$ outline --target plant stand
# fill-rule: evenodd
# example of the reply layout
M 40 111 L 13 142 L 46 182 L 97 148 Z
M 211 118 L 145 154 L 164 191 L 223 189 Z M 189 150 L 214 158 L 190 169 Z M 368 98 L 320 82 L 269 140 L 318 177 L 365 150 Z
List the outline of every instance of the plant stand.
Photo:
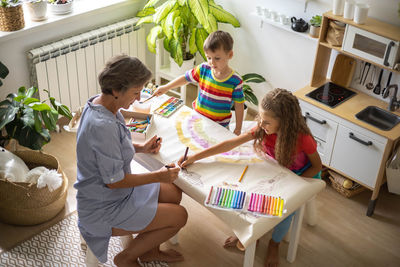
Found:
M 53 218 L 64 208 L 67 195 L 68 181 L 66 175 L 62 172 L 61 167 L 57 159 L 53 156 L 40 152 L 30 150 L 26 151 L 17 151 L 13 152 L 27 164 L 30 169 L 40 166 L 44 166 L 50 169 L 56 169 L 62 175 L 63 181 L 62 186 L 51 192 L 46 187 L 38 189 L 35 184 L 23 183 L 14 183 L 0 179 L 0 221 L 10 224 L 21 225 L 33 225 L 42 223 Z
M 172 67 L 171 69 L 172 62 L 176 64 L 172 59 L 171 61 L 169 55 L 165 52 L 163 48 L 163 44 L 162 40 L 157 40 L 157 48 L 155 70 L 155 82 L 157 85 L 161 85 L 161 79 L 164 79 L 170 81 L 185 73 L 186 70 L 193 68 L 193 60 L 191 64 L 191 66 L 183 64 L 181 70 L 177 71 Z M 186 95 L 187 85 L 185 85 L 180 87 L 179 91 L 177 90 L 171 90 L 172 93 L 183 100 L 183 103 L 186 104 Z

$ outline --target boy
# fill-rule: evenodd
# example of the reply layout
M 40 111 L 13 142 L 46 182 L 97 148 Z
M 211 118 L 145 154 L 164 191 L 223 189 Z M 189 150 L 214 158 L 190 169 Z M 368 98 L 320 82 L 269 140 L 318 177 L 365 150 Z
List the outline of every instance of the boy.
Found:
M 233 132 L 237 135 L 240 135 L 243 121 L 244 101 L 244 97 L 242 87 L 242 80 L 228 65 L 229 60 L 233 57 L 233 40 L 229 33 L 221 31 L 215 31 L 208 36 L 204 43 L 203 48 L 207 59 L 207 63 L 203 63 L 193 69 L 188 71 L 183 75 L 177 78 L 165 85 L 158 87 L 154 94 L 158 96 L 164 94 L 170 89 L 182 86 L 190 82 L 198 83 L 200 88 L 198 96 L 192 105 L 197 112 L 209 118 L 223 126 L 228 127 L 231 116 L 231 106 L 233 101 L 236 115 L 236 127 Z

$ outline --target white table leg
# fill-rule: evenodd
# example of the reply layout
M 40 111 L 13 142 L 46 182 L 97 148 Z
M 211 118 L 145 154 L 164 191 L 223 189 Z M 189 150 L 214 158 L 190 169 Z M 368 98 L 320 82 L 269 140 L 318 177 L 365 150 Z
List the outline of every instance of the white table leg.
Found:
M 315 226 L 317 223 L 317 212 L 316 199 L 316 195 L 306 202 L 305 217 L 307 224 L 311 226 Z
M 296 256 L 298 243 L 300 238 L 300 229 L 301 231 L 302 222 L 304 214 L 305 204 L 303 204 L 295 213 L 294 218 L 292 223 L 292 227 L 290 235 L 290 242 L 289 244 L 287 257 L 287 261 L 291 263 L 295 260 Z
M 255 241 L 247 247 L 245 251 L 245 255 L 244 260 L 243 267 L 253 267 L 255 255 L 256 248 L 256 244 L 257 242 Z

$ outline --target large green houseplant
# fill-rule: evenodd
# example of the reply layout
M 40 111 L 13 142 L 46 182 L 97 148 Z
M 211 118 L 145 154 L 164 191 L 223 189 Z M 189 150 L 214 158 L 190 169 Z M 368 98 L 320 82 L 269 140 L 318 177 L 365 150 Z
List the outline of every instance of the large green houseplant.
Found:
M 258 74 L 254 73 L 249 73 L 242 76 L 241 76 L 243 83 L 243 93 L 246 101 L 255 105 L 258 105 L 258 100 L 252 89 L 251 85 L 248 84 L 251 83 L 261 83 L 266 81 L 264 77 Z
M 7 96 L 6 99 L 0 102 L 0 145 L 4 146 L 9 140 L 13 139 L 17 140 L 20 145 L 27 147 L 33 150 L 41 150 L 42 147 L 50 141 L 50 135 L 49 131 L 55 130 L 59 114 L 71 119 L 72 117 L 71 113 L 68 107 L 58 102 L 52 97 L 49 94 L 49 99 L 51 106 L 36 98 L 34 96 L 38 90 L 35 86 L 28 89 L 24 87 L 20 87 L 17 94 L 12 93 Z
M 231 24 L 235 27 L 240 27 L 239 21 L 231 14 L 224 10 L 222 6 L 218 5 L 212 0 L 168 0 L 157 7 L 156 6 L 162 0 L 149 0 L 145 6 L 135 15 L 141 18 L 137 25 L 145 23 L 155 23 L 146 39 L 149 50 L 154 53 L 156 52 L 156 39 L 163 39 L 163 45 L 177 64 L 181 66 L 184 60 L 192 59 L 197 51 L 206 60 L 203 48 L 204 41 L 210 33 L 218 30 L 218 22 Z

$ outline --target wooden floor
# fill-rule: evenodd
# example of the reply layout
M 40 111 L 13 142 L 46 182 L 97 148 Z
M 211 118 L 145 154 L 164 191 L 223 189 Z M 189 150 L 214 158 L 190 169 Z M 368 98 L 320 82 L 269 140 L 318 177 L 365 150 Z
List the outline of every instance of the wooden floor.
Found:
M 371 192 L 367 190 L 351 199 L 347 199 L 336 192 L 329 186 L 317 196 L 317 204 L 319 215 L 319 220 L 317 225 L 313 227 L 303 224 L 296 260 L 292 265 L 286 261 L 287 243 L 282 242 L 280 254 L 281 266 L 377 266 L 400 266 L 400 195 L 389 194 L 385 184 L 381 190 L 374 215 L 370 218 L 365 215 Z M 179 238 L 179 243 L 175 248 L 183 253 L 186 260 L 180 263 L 170 264 L 171 267 L 207 267 L 242 266 L 244 254 L 235 249 L 229 250 L 223 249 L 222 245 L 226 237 L 232 233 L 224 224 L 205 208 L 195 202 L 185 195 L 182 203 L 189 212 L 189 219 L 187 224 L 181 232 Z M 22 227 L 12 226 L 0 223 L 0 252 L 11 248 L 22 241 L 54 224 L 76 209 L 75 191 L 72 186 L 76 178 L 75 134 L 64 132 L 52 134 L 52 141 L 45 147 L 45 151 L 54 155 L 58 158 L 70 182 L 69 191 L 66 208 L 54 219 L 49 222 L 39 225 L 30 227 Z M 257 248 L 255 266 L 262 266 L 265 255 L 266 245 L 270 237 L 270 233 L 262 239 Z M 162 246 L 167 247 L 172 245 L 165 244 Z

